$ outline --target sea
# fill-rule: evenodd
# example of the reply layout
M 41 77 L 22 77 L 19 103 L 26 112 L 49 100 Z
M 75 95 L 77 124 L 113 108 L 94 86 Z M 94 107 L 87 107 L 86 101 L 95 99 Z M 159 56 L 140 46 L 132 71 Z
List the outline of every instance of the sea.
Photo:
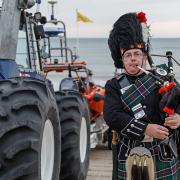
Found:
M 87 66 L 93 73 L 92 80 L 96 83 L 102 86 L 104 86 L 107 80 L 112 78 L 113 77 L 115 72 L 115 68 L 111 56 L 110 51 L 108 47 L 108 39 L 106 38 L 80 38 L 78 41 L 78 53 L 79 57 L 78 60 L 83 60 L 87 62 Z M 152 38 L 151 41 L 151 54 L 160 55 L 161 55 L 165 56 L 167 51 L 172 51 L 172 57 L 177 61 L 180 63 L 180 38 Z M 67 45 L 70 49 L 75 50 L 75 47 L 77 47 L 77 39 L 75 38 L 68 38 L 67 41 Z M 153 60 L 156 65 L 160 64 L 165 63 L 167 64 L 168 62 L 166 57 L 158 57 L 152 56 Z M 175 63 L 177 62 L 173 61 L 173 65 L 176 79 L 180 82 L 180 66 Z M 57 74 L 53 74 L 48 77 L 53 81 L 55 87 L 57 88 L 59 83 L 59 75 Z M 24 39 L 20 39 L 19 42 L 17 52 L 20 53 L 25 46 L 24 41 Z M 17 60 L 18 58 L 19 54 L 18 56 L 17 54 Z

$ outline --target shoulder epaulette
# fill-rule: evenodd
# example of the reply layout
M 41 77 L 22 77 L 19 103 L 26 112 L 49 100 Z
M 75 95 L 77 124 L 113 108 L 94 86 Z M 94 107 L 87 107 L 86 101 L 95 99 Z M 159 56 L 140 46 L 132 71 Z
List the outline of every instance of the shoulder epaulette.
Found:
M 123 73 L 119 74 L 118 74 L 113 77 L 115 78 L 119 81 L 120 80 L 124 77 L 125 77 L 125 74 Z
M 125 74 L 123 73 L 122 75 L 121 73 L 117 79 L 121 88 L 129 87 L 130 85 L 130 83 Z

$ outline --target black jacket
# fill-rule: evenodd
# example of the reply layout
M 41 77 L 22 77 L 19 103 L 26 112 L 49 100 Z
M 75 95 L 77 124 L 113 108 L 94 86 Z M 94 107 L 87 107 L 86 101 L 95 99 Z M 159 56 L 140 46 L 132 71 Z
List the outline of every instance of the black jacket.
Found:
M 145 98 L 141 103 L 146 116 L 138 120 L 134 118 L 134 115 L 132 111 L 125 111 L 123 107 L 123 104 L 121 98 L 121 94 L 122 96 L 120 89 L 121 89 L 119 81 L 121 81 L 121 79 L 114 78 L 106 82 L 105 89 L 104 113 L 104 119 L 110 128 L 114 129 L 119 133 L 120 139 L 120 147 L 121 151 L 119 157 L 121 159 L 126 159 L 128 153 L 130 149 L 136 146 L 143 145 L 145 144 L 140 142 L 144 139 L 144 132 L 148 123 L 153 123 L 161 125 L 163 125 L 164 121 L 161 117 L 159 105 L 160 97 L 157 90 L 154 91 Z M 146 74 L 143 74 L 137 77 L 134 77 L 126 75 L 126 76 L 130 83 L 134 83 L 137 78 L 141 78 Z M 161 155 L 166 154 L 164 155 L 166 156 L 161 159 L 171 158 L 171 153 L 169 153 L 167 158 L 167 152 L 162 152 L 161 153 Z M 163 151 L 168 147 L 164 147 L 161 149 L 165 149 L 161 151 Z M 124 144 L 124 147 L 121 147 L 122 144 Z M 159 142 L 155 142 L 156 145 Z M 150 145 L 153 146 L 153 144 Z

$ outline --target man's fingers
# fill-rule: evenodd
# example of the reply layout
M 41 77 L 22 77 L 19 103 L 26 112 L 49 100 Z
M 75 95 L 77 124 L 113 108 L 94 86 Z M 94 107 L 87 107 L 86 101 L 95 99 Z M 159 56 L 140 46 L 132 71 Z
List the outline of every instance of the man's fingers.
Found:
M 165 122 L 177 122 L 179 120 L 177 119 L 174 118 L 170 119 L 165 119 Z
M 165 127 L 160 125 L 155 124 L 151 124 L 147 127 L 150 127 L 146 130 L 149 130 L 147 131 L 149 136 L 159 139 L 163 139 L 161 140 L 168 138 L 169 134 L 169 130 Z
M 164 139 L 168 138 L 168 135 L 162 134 L 158 134 L 157 138 L 160 139 Z
M 166 134 L 163 132 L 162 131 L 159 135 L 160 140 L 161 139 L 165 139 L 169 137 L 167 136 L 170 134 Z
M 178 126 L 178 124 L 177 120 L 173 120 L 171 121 L 165 121 L 164 125 L 167 126 Z
M 167 128 L 163 128 L 159 129 L 159 127 L 157 133 L 161 136 L 169 136 L 169 133 Z
M 165 123 L 177 123 L 177 120 L 175 119 L 171 119 L 173 120 L 166 120 Z
M 166 127 L 160 126 L 158 126 L 158 129 L 162 131 L 169 132 L 169 131 Z
M 175 119 L 174 116 L 169 116 L 165 118 L 165 121 L 171 121 Z
M 176 120 L 180 117 L 179 116 L 178 114 L 171 114 L 173 115 L 169 115 L 169 116 L 165 118 L 165 121 Z

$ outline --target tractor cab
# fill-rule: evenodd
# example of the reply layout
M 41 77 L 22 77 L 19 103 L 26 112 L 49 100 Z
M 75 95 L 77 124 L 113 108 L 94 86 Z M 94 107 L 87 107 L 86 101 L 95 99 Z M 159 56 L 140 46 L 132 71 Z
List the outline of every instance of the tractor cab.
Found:
M 43 72 L 42 65 L 42 61 L 39 42 L 45 37 L 43 26 L 46 22 L 46 17 L 42 16 L 43 15 L 39 12 L 32 13 L 27 11 L 28 10 L 22 10 L 21 12 L 20 19 L 20 23 L 18 41 L 16 55 L 16 60 L 20 74 L 20 76 L 31 77 L 36 78 L 41 80 L 45 80 L 45 76 Z

